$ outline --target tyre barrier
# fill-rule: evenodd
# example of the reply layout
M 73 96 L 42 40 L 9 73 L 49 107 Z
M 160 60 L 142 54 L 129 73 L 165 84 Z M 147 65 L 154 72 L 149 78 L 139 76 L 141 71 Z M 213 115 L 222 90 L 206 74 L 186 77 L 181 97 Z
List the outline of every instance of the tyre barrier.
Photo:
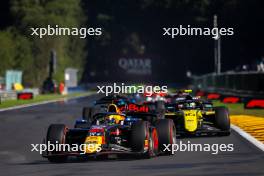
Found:
M 244 104 L 244 108 L 247 109 L 263 109 L 264 107 L 264 97 L 263 99 L 257 98 L 247 98 L 249 99 L 245 99 Z
M 245 109 L 264 109 L 264 97 L 260 96 L 256 96 L 252 95 L 253 96 L 235 95 L 230 94 L 215 92 L 211 92 L 199 91 L 194 95 L 198 96 L 205 97 L 209 100 L 218 100 L 222 102 L 227 104 L 229 103 L 233 104 L 238 103 L 243 103 Z
M 33 93 L 31 92 L 20 92 L 18 93 L 17 94 L 17 99 L 20 100 L 27 100 L 35 98 L 34 97 Z

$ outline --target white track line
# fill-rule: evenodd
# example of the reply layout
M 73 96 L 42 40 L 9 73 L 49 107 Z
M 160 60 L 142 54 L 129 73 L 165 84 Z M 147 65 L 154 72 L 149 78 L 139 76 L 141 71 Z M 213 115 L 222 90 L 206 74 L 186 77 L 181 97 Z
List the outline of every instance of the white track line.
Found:
M 22 105 L 6 108 L 0 109 L 0 112 L 8 111 L 13 110 L 24 108 L 35 106 L 46 104 L 51 103 L 57 102 L 65 100 L 76 99 L 86 97 L 90 95 L 91 94 L 80 96 L 68 98 L 67 97 L 65 98 L 61 98 L 53 100 L 44 101 L 36 103 Z
M 233 125 L 231 125 L 231 128 L 244 138 L 261 150 L 264 151 L 264 145 L 263 143 L 259 141 L 251 135 L 243 130 L 237 126 Z

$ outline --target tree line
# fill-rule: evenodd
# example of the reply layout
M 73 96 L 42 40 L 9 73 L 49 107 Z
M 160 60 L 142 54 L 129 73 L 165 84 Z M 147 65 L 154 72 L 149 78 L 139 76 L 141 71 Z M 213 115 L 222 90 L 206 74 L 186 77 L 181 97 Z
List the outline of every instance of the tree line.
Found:
M 75 36 L 46 36 L 40 39 L 39 37 L 31 36 L 31 32 L 30 28 L 45 27 L 49 25 L 53 26 L 57 25 L 63 27 L 81 27 L 85 25 L 87 19 L 81 6 L 81 1 L 79 0 L 11 0 L 9 4 L 10 14 L 12 17 L 12 24 L 4 29 L 0 31 L 0 76 L 4 76 L 6 70 L 11 69 L 19 70 L 23 71 L 23 84 L 27 86 L 35 86 L 39 87 L 48 76 L 48 68 L 50 56 L 52 50 L 56 51 L 57 55 L 57 69 L 54 76 L 54 79 L 59 82 L 64 80 L 64 70 L 68 67 L 78 68 L 81 75 L 86 57 L 85 45 L 86 41 Z

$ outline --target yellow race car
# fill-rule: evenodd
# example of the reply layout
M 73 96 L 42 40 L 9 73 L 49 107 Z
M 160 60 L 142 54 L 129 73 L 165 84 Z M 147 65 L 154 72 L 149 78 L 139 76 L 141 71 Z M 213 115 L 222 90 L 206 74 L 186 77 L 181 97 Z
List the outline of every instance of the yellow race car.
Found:
M 230 122 L 228 109 L 225 107 L 213 107 L 213 105 L 210 101 L 202 100 L 199 98 L 194 98 L 190 96 L 185 97 L 181 97 L 172 103 L 166 104 L 166 109 L 165 118 L 171 119 L 174 121 L 178 135 L 184 136 L 189 135 L 203 135 L 212 134 L 225 136 L 230 134 Z

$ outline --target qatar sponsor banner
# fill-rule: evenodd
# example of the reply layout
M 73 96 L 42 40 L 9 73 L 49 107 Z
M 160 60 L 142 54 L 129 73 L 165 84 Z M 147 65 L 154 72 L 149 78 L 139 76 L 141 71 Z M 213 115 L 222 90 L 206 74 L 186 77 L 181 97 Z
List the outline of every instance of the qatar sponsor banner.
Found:
M 152 64 L 151 59 L 147 58 L 127 58 L 123 57 L 118 59 L 118 66 L 128 74 L 143 75 L 151 75 L 152 73 Z

